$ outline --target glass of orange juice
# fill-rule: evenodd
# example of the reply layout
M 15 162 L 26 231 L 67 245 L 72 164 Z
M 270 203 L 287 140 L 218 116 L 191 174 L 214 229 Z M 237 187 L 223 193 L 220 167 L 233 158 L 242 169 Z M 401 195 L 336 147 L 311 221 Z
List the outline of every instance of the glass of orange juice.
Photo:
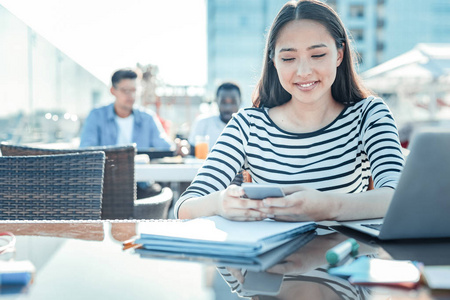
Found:
M 196 136 L 195 139 L 195 157 L 199 159 L 206 159 L 207 156 L 209 151 L 209 136 Z

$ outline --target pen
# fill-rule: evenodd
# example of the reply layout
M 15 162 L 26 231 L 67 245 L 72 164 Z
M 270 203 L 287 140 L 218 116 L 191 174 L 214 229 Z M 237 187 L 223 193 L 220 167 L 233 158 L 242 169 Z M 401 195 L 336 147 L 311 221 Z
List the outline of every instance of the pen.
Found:
M 141 248 L 142 246 L 142 244 L 135 244 L 135 239 L 129 239 L 131 240 L 124 241 L 123 244 L 123 249 L 121 250 L 134 249 Z
M 338 263 L 347 257 L 351 254 L 353 256 L 357 254 L 359 248 L 359 244 L 352 238 L 349 239 L 341 243 L 330 249 L 326 252 L 326 258 L 329 264 L 334 265 Z

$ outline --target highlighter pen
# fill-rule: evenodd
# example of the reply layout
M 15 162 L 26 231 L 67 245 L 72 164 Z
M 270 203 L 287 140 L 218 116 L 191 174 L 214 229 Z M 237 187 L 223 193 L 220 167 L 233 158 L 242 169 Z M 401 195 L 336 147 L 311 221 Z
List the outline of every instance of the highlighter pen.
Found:
M 357 243 L 355 239 L 351 238 L 341 243 L 330 249 L 326 252 L 326 258 L 329 264 L 334 265 L 338 263 L 347 257 L 351 254 L 353 256 L 357 254 L 359 248 L 359 244 Z

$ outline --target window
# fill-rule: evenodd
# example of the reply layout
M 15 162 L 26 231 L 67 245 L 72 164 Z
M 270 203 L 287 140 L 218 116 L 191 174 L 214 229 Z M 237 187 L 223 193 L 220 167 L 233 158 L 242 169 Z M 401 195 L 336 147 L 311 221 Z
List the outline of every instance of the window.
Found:
M 351 34 L 354 40 L 358 42 L 362 42 L 364 39 L 364 33 L 363 29 L 354 29 L 350 30 L 351 32 Z
M 350 16 L 350 17 L 355 18 L 360 18 L 364 17 L 364 6 L 362 5 L 351 5 L 349 10 Z

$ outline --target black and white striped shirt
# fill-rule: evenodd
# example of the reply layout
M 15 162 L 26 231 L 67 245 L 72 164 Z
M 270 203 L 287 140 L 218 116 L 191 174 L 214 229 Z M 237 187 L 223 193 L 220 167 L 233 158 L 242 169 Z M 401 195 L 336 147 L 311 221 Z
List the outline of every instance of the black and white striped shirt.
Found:
M 226 188 L 241 169 L 247 170 L 255 183 L 284 184 L 301 184 L 320 191 L 330 191 L 340 193 L 356 193 L 366 191 L 369 183 L 369 176 L 373 177 L 375 188 L 388 187 L 395 189 L 404 163 L 396 125 L 391 112 L 382 99 L 371 96 L 351 106 L 345 108 L 333 122 L 320 130 L 308 133 L 292 133 L 278 127 L 269 117 L 267 108 L 251 108 L 241 109 L 226 126 L 207 159 L 190 186 L 180 198 L 175 208 L 176 215 L 180 204 L 188 198 L 203 196 Z

